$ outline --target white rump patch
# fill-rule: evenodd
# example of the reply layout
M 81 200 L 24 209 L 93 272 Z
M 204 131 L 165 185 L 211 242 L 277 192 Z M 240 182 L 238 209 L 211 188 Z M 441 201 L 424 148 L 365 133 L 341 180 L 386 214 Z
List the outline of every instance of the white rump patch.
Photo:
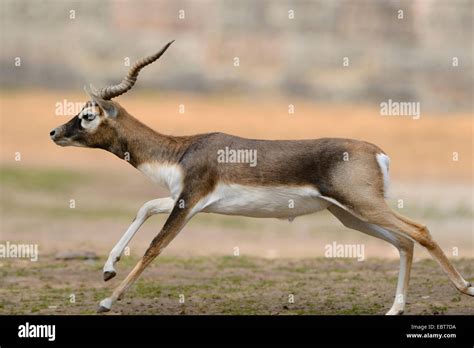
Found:
M 160 186 L 165 188 L 169 190 L 173 199 L 176 199 L 182 191 L 183 183 L 183 175 L 181 167 L 178 165 L 166 163 L 152 162 L 148 162 L 140 165 L 137 168 L 154 182 Z
M 388 197 L 389 185 L 389 169 L 390 159 L 387 155 L 383 154 L 376 154 L 376 159 L 378 163 L 382 173 L 384 182 L 384 197 Z

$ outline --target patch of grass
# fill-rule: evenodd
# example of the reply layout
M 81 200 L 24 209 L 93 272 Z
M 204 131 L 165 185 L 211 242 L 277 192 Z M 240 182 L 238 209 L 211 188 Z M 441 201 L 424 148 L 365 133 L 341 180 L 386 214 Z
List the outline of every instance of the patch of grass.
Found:
M 435 265 L 436 264 L 434 260 L 426 258 L 427 259 L 422 259 L 415 263 L 415 266 L 431 267 Z
M 51 258 L 47 260 L 43 260 L 32 265 L 31 269 L 36 271 L 40 271 L 46 268 L 47 269 L 62 269 L 67 268 L 70 264 L 70 262 L 68 262 L 61 260 L 57 260 L 53 258 Z
M 161 296 L 165 296 L 169 298 L 175 297 L 177 301 L 180 294 L 184 294 L 187 297 L 194 294 L 211 290 L 215 291 L 216 290 L 212 285 L 208 283 L 204 283 L 189 285 L 185 284 L 181 285 L 171 285 L 163 283 L 159 283 L 151 281 L 148 281 L 141 279 L 136 284 L 135 288 L 132 290 L 135 296 L 139 296 L 145 298 L 153 298 Z
M 314 272 L 314 269 L 310 267 L 299 267 L 283 266 L 279 266 L 281 267 L 277 267 L 276 270 L 281 271 L 295 273 L 302 273 L 302 274 Z
M 217 259 L 216 260 L 216 265 L 218 269 L 239 268 L 254 269 L 258 267 L 254 259 L 244 256 L 224 256 Z
M 337 314 L 358 315 L 375 314 L 379 313 L 382 309 L 382 306 L 377 304 L 367 305 L 369 304 L 356 303 L 358 304 L 354 304 L 349 308 L 343 309 L 338 312 Z
M 55 205 L 47 206 L 32 204 L 28 204 L 24 201 L 19 204 L 14 201 L 10 201 L 9 205 L 3 205 L 2 208 L 3 214 L 12 213 L 12 214 L 27 210 L 30 215 L 35 214 L 39 216 L 53 218 L 85 218 L 94 220 L 105 219 L 130 219 L 130 217 L 134 215 L 134 212 L 117 207 L 111 207 L 107 208 L 101 207 L 81 207 L 71 208 L 66 204 L 67 202 L 60 206 Z
M 9 186 L 28 191 L 41 191 L 54 192 L 63 191 L 74 186 L 77 180 L 85 180 L 87 176 L 76 172 L 59 169 L 45 169 L 23 168 L 10 166 L 0 168 L 0 182 L 2 186 Z
M 206 263 L 209 262 L 209 258 L 204 256 L 198 256 L 190 258 L 180 257 L 164 256 L 160 256 L 157 260 L 156 264 L 163 264 L 178 265 L 184 268 L 188 268 L 199 269 L 205 266 Z
M 38 305 L 35 305 L 30 308 L 30 313 L 36 313 L 40 311 L 42 309 L 44 309 L 42 307 Z
M 93 290 L 92 288 L 93 296 L 94 300 L 96 301 L 101 300 L 105 298 L 111 294 L 111 290 L 110 289 L 102 288 L 94 288 Z M 77 302 L 77 297 L 76 300 Z
M 161 295 L 162 291 L 162 286 L 153 282 L 148 282 L 143 280 L 139 280 L 136 284 L 135 287 L 134 292 L 138 295 L 145 298 L 151 298 L 158 297 Z
M 119 261 L 117 263 L 118 267 L 122 267 L 123 268 L 128 267 L 132 267 L 136 265 L 140 259 L 140 257 L 133 255 L 128 255 L 122 254 Z M 104 258 L 98 261 L 98 269 L 102 269 L 104 264 L 105 263 L 107 258 Z M 159 260 L 160 258 L 156 259 Z
M 227 315 L 252 315 L 261 314 L 257 312 L 256 311 L 256 310 L 254 306 L 250 304 L 247 304 L 243 306 L 239 303 L 235 303 L 235 306 L 232 302 L 231 304 L 226 303 L 226 305 L 222 310 L 222 314 Z
M 97 314 L 97 310 L 95 309 L 81 309 L 79 315 L 95 315 Z
M 430 309 L 432 314 L 444 314 L 448 309 L 448 307 L 443 305 L 438 306 L 436 305 L 430 305 Z
M 451 302 L 460 302 L 461 300 L 461 296 L 459 295 L 454 296 L 451 300 Z

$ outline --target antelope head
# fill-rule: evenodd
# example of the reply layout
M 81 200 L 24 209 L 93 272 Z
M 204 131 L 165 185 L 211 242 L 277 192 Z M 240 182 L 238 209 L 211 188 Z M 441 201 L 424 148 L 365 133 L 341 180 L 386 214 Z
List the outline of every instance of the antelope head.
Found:
M 138 75 L 141 69 L 159 59 L 162 55 L 174 41 L 174 40 L 164 46 L 160 51 L 153 55 L 144 58 L 136 62 L 125 77 L 120 84 L 105 87 L 100 90 L 96 90 L 92 85 L 90 89 L 85 88 L 86 93 L 89 95 L 90 99 L 85 105 L 79 114 L 74 117 L 68 122 L 54 129 L 50 133 L 50 137 L 57 145 L 64 146 L 74 146 L 94 148 L 101 148 L 116 152 L 110 149 L 120 145 L 115 143 L 121 138 L 122 130 L 127 128 L 127 123 L 137 121 L 131 116 L 116 102 L 110 99 L 120 96 L 132 88 L 137 80 Z

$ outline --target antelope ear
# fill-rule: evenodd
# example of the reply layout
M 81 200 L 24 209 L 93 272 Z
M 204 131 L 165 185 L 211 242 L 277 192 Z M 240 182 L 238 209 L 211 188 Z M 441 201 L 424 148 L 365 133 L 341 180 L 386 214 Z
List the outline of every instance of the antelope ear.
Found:
M 113 102 L 106 100 L 103 99 L 96 94 L 98 93 L 94 93 L 95 89 L 91 84 L 91 89 L 88 89 L 85 85 L 84 89 L 85 91 L 93 101 L 97 103 L 99 106 L 104 112 L 107 117 L 114 118 L 117 116 L 118 112 L 117 108 Z

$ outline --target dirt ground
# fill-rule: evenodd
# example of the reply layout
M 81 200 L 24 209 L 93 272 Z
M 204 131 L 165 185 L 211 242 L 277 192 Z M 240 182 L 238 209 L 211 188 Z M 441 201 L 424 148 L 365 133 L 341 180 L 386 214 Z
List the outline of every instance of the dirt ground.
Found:
M 283 259 L 273 260 L 235 256 L 223 257 L 205 257 L 185 258 L 161 257 L 150 266 L 122 300 L 116 303 L 109 315 L 120 314 L 312 314 L 384 314 L 392 304 L 395 290 L 398 267 L 398 262 L 377 259 L 361 262 L 347 260 L 318 258 L 308 259 Z M 137 258 L 124 257 L 118 265 L 118 276 L 105 284 L 102 280 L 101 268 L 104 260 L 90 261 L 58 261 L 50 257 L 44 257 L 25 268 L 27 261 L 10 260 L 3 262 L 0 268 L 2 283 L 0 290 L 0 314 L 94 314 L 100 300 L 108 296 L 131 269 Z M 474 314 L 473 299 L 455 290 L 441 269 L 432 261 L 423 260 L 414 264 L 405 314 Z M 473 275 L 474 259 L 464 259 L 454 262 L 461 273 Z
M 123 279 L 164 223 L 166 216 L 155 216 L 145 223 L 130 244 L 131 256 L 123 258 L 118 265 L 118 277 L 104 284 L 101 271 L 106 256 L 127 228 L 143 202 L 166 195 L 131 167 L 106 152 L 77 148 L 60 148 L 49 141 L 49 131 L 70 118 L 54 115 L 56 101 L 85 101 L 82 93 L 32 92 L 1 92 L 0 190 L 0 242 L 38 244 L 39 262 L 0 258 L 0 313 L 33 313 L 56 314 L 94 313 L 99 300 L 107 295 Z M 112 313 L 139 314 L 383 314 L 392 304 L 398 270 L 397 251 L 387 243 L 345 228 L 326 211 L 289 222 L 272 219 L 255 219 L 204 214 L 196 216 L 146 272 L 122 302 L 117 304 Z M 474 281 L 474 253 L 472 159 L 472 115 L 423 113 L 420 120 L 401 118 L 382 118 L 376 109 L 357 106 L 315 105 L 305 101 L 281 99 L 242 99 L 235 97 L 184 95 L 160 95 L 137 93 L 141 96 L 126 96 L 118 101 L 141 120 L 162 133 L 179 135 L 213 131 L 220 131 L 243 136 L 270 139 L 294 139 L 330 136 L 364 139 L 379 145 L 390 155 L 392 186 L 388 203 L 399 212 L 427 225 L 434 237 L 468 280 Z M 410 314 L 473 314 L 474 300 L 459 294 L 423 248 L 417 246 L 406 312 Z M 365 246 L 365 260 L 323 258 L 325 246 L 334 242 L 341 244 L 358 244 Z M 102 258 L 97 261 L 56 261 L 53 256 L 61 251 L 92 251 Z M 290 103 L 295 104 L 296 113 L 290 116 L 287 111 Z M 185 114 L 178 113 L 179 104 L 185 104 Z M 179 294 L 185 294 L 185 304 L 179 303 Z M 295 303 L 288 303 L 289 294 L 295 295 Z M 68 302 L 71 294 L 75 295 L 76 303 Z M 232 256 L 236 246 L 241 256 Z M 16 153 L 21 153 L 21 161 L 15 161 Z M 453 151 L 460 156 L 453 162 Z

